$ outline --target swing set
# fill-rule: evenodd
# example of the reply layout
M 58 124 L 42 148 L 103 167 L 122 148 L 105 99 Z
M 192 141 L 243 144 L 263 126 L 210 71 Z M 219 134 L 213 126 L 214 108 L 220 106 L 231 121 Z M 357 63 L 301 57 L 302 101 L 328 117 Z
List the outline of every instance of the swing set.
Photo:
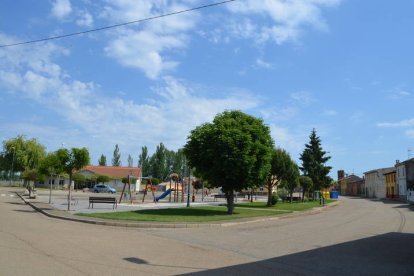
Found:
M 145 180 L 146 182 L 142 200 L 143 204 L 149 189 L 152 193 L 153 201 L 151 202 L 157 202 L 162 199 L 169 195 L 169 202 L 184 202 L 184 181 L 182 178 L 181 182 L 177 173 L 173 173 L 169 175 L 170 182 L 169 187 L 164 193 L 159 196 L 155 196 L 154 190 L 156 189 L 151 180 L 151 177 L 140 177 L 140 181 Z M 127 200 L 129 196 L 129 200 L 132 205 L 134 198 L 132 195 L 131 188 L 131 181 L 134 177 L 129 174 L 126 182 L 125 182 L 120 196 L 119 203 L 121 203 L 123 199 Z

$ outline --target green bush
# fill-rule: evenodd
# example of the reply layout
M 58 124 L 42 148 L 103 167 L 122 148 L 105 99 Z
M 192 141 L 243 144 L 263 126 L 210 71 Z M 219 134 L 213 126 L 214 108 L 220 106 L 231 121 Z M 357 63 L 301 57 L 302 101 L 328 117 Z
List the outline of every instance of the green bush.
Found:
M 271 202 L 272 206 L 276 204 L 277 204 L 279 198 L 277 194 L 276 193 L 272 193 L 271 200 Z
M 158 185 L 160 182 L 161 181 L 157 178 L 151 178 L 151 181 L 153 185 Z

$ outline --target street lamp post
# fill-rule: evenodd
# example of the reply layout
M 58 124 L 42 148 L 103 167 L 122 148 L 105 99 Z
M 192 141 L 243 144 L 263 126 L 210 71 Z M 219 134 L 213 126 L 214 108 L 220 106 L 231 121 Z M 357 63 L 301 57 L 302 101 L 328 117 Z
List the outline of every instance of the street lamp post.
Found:
M 50 186 L 49 197 L 49 204 L 51 204 L 52 190 L 52 186 L 53 178 L 54 174 L 52 172 L 50 175 L 51 178 L 49 180 L 50 184 L 49 182 Z

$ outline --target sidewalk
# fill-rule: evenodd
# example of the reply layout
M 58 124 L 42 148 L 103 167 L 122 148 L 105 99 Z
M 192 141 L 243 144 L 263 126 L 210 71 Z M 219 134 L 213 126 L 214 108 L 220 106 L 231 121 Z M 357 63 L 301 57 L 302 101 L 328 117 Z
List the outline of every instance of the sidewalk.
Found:
M 97 195 L 92 193 L 74 192 L 71 193 L 74 200 L 70 206 L 70 211 L 67 211 L 67 191 L 52 191 L 52 203 L 49 205 L 49 191 L 45 190 L 38 190 L 37 195 L 35 199 L 29 199 L 28 195 L 24 195 L 24 190 L 16 188 L 15 193 L 27 204 L 39 212 L 49 217 L 60 219 L 99 225 L 127 227 L 146 228 L 187 228 L 210 227 L 230 226 L 247 223 L 252 223 L 262 221 L 274 220 L 300 216 L 306 214 L 313 214 L 321 212 L 324 208 L 332 207 L 338 205 L 340 201 L 334 202 L 327 206 L 316 208 L 303 212 L 294 212 L 289 214 L 273 217 L 243 219 L 234 221 L 223 221 L 215 223 L 173 223 L 151 222 L 135 222 L 119 220 L 108 220 L 96 218 L 87 218 L 74 215 L 77 213 L 83 213 L 114 212 L 138 210 L 151 209 L 176 208 L 185 207 L 186 203 L 150 202 L 151 197 L 147 198 L 145 203 L 137 204 L 124 203 L 118 204 L 117 209 L 113 209 L 112 204 L 96 204 L 93 208 L 89 208 L 89 203 L 88 199 L 90 195 Z M 208 201 L 204 202 L 191 202 L 191 206 L 207 206 L 223 204 L 225 201 Z M 114 196 L 119 200 L 119 194 Z

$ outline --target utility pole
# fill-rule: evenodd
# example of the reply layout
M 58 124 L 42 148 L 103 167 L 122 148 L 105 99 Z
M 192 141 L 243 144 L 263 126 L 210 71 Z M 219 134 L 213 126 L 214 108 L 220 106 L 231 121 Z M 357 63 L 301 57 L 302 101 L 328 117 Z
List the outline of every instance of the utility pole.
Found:
M 187 166 L 186 166 L 188 170 L 188 178 L 187 193 L 187 206 L 185 207 L 190 207 L 190 189 L 191 175 L 191 171 L 189 167 Z
M 15 153 L 15 148 L 13 147 L 10 148 L 14 151 L 13 152 L 12 161 L 10 175 L 10 185 L 11 187 L 13 183 L 14 185 L 14 178 L 13 169 L 14 165 Z

